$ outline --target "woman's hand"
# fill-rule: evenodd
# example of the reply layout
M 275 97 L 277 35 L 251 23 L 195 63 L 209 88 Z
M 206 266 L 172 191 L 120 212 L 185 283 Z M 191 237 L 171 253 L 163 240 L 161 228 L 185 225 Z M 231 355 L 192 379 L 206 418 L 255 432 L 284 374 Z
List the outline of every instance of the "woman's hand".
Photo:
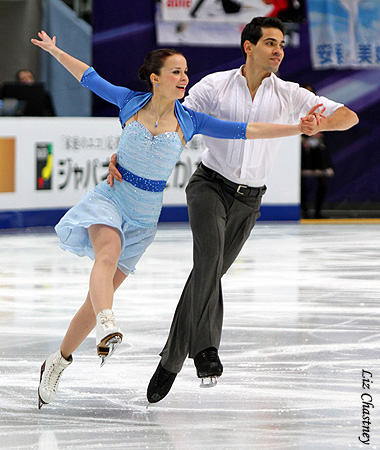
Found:
M 41 39 L 31 39 L 31 42 L 45 51 L 49 53 L 60 63 L 80 82 L 85 72 L 89 67 L 87 64 L 73 57 L 60 49 L 56 45 L 56 37 L 51 38 L 44 30 L 38 32 L 38 37 Z
M 323 121 L 327 118 L 323 113 L 326 109 L 323 104 L 319 104 L 312 107 L 305 117 L 302 117 L 299 126 L 301 133 L 310 136 L 314 135 L 320 132 L 322 127 Z M 321 107 L 323 107 L 319 113 L 315 111 Z
M 41 40 L 35 39 L 31 39 L 31 42 L 35 45 L 48 52 L 52 54 L 56 48 L 56 37 L 50 38 L 50 37 L 46 32 L 42 30 L 42 31 L 38 32 L 38 36 Z

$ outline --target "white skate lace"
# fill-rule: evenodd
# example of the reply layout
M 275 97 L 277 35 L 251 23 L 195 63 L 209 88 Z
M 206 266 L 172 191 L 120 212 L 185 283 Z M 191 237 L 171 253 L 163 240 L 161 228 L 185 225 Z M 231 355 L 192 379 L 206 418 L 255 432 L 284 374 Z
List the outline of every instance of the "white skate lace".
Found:
M 57 367 L 57 363 L 53 363 L 49 369 L 46 375 L 44 385 L 45 389 L 46 389 L 55 393 L 57 389 L 61 376 L 65 368 L 64 366 Z
M 109 315 L 100 313 L 99 315 L 99 319 L 101 324 L 103 328 L 114 328 L 116 327 L 115 323 L 115 319 L 113 315 Z

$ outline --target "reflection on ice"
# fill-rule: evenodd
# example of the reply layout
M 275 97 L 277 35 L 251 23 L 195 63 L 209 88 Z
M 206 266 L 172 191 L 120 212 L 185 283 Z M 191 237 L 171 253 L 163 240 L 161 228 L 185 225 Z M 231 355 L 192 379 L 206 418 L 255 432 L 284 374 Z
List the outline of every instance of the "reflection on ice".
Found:
M 124 334 L 124 341 L 108 363 L 100 369 L 92 334 L 74 355 L 74 362 L 63 376 L 55 402 L 37 410 L 37 389 L 40 365 L 49 353 L 57 349 L 72 316 L 81 303 L 86 292 L 91 262 L 61 251 L 53 233 L 4 234 L 0 236 L 0 395 L 0 406 L 2 411 L 0 449 L 15 450 L 117 449 L 230 450 L 240 449 L 279 450 L 298 449 L 305 450 L 375 448 L 378 437 L 375 425 L 371 430 L 370 446 L 361 445 L 358 439 L 362 426 L 361 419 L 362 369 L 369 371 L 375 376 L 371 392 L 375 405 L 370 421 L 378 421 L 377 402 L 380 396 L 376 381 L 379 371 L 380 342 L 379 267 L 380 233 L 377 225 L 305 226 L 297 224 L 259 224 L 235 264 L 224 278 L 225 318 L 220 354 L 225 371 L 213 389 L 200 389 L 192 359 L 188 360 L 166 399 L 146 409 L 146 387 L 157 365 L 176 303 L 191 266 L 191 234 L 187 227 L 161 227 L 156 239 L 139 264 L 137 273 L 129 278 L 117 293 L 114 310 Z

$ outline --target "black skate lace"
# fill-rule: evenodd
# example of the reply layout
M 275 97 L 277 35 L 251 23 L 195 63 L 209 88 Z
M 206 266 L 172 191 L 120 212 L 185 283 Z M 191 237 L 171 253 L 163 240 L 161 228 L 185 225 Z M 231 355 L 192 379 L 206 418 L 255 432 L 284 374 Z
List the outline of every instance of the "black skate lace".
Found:
M 157 378 L 157 385 L 162 386 L 166 384 L 166 383 L 170 378 L 173 374 L 173 373 L 161 367 Z
M 213 350 L 207 350 L 203 352 L 202 351 L 202 356 L 211 362 L 217 362 L 218 360 L 218 356 L 217 351 Z

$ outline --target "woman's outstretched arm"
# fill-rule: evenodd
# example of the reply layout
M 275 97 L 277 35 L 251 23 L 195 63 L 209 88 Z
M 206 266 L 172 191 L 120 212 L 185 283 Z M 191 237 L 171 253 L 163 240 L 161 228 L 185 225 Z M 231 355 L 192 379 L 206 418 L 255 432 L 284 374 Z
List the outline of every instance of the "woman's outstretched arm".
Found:
M 56 45 L 56 37 L 51 38 L 45 31 L 41 31 L 37 34 L 40 39 L 31 39 L 31 42 L 35 45 L 48 52 L 59 62 L 80 82 L 84 73 L 90 66 L 83 62 L 73 57 L 60 49 Z
M 308 113 L 306 117 L 303 117 L 298 125 L 275 124 L 271 123 L 264 123 L 252 122 L 247 124 L 246 137 L 248 139 L 260 139 L 284 137 L 302 134 L 311 135 L 315 134 L 316 127 L 327 118 L 323 115 L 324 109 L 319 113 L 315 113 L 317 109 L 323 106 L 321 103 L 313 107 Z

